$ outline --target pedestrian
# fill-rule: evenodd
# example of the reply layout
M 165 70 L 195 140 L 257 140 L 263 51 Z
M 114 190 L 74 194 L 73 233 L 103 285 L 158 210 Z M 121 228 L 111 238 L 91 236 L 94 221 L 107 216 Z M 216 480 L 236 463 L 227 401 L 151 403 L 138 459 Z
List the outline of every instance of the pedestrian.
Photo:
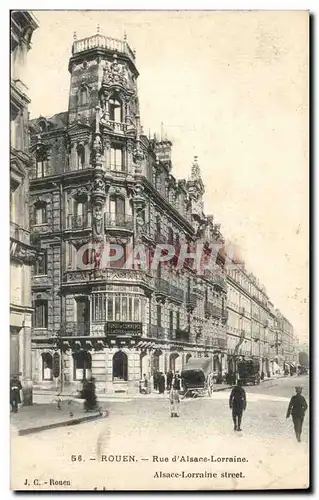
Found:
M 243 411 L 246 410 L 246 394 L 244 389 L 243 389 L 241 380 L 238 380 L 237 385 L 232 389 L 229 400 L 229 406 L 232 411 L 232 416 L 234 424 L 234 431 L 242 431 L 241 426 Z
M 159 374 L 157 370 L 155 372 L 154 370 L 153 379 L 153 386 L 155 391 L 158 390 Z
M 166 377 L 167 383 L 167 390 L 170 391 L 172 386 L 173 374 L 171 370 L 170 369 L 167 373 Z
M 301 440 L 301 436 L 304 417 L 306 411 L 308 407 L 307 403 L 304 397 L 301 395 L 302 391 L 302 387 L 295 387 L 296 393 L 291 399 L 288 408 L 286 418 L 292 417 L 296 437 L 298 442 L 302 441 Z
M 22 385 L 17 375 L 15 375 L 11 378 L 10 383 L 10 401 L 12 412 L 17 413 L 18 411 L 18 404 L 20 404 L 21 403 L 20 392 L 22 389 Z
M 159 375 L 158 384 L 159 394 L 164 394 L 165 390 L 165 378 L 164 373 L 160 372 Z
M 179 412 L 180 396 L 179 392 L 181 389 L 181 379 L 178 374 L 178 372 L 176 373 L 172 381 L 170 392 L 170 396 L 169 394 L 170 399 L 171 417 L 179 417 Z

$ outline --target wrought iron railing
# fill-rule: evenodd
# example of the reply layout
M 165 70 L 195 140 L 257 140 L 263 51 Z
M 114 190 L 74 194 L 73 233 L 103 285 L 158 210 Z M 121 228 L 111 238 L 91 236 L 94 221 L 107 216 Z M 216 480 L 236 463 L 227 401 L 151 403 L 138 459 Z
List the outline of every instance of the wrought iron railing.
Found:
M 133 219 L 132 215 L 122 214 L 113 213 L 109 212 L 105 212 L 105 227 L 106 229 L 111 228 L 122 228 L 130 230 L 133 230 Z
M 84 215 L 69 215 L 67 219 L 67 228 L 70 229 L 82 229 L 88 227 L 89 223 L 88 219 L 88 215 Z

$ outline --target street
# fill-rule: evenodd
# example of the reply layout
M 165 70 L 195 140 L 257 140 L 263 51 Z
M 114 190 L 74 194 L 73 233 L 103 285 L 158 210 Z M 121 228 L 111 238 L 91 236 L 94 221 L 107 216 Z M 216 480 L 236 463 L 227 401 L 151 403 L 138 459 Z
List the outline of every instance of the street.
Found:
M 234 432 L 231 414 L 228 404 L 229 390 L 213 393 L 212 397 L 182 400 L 180 407 L 180 418 L 170 418 L 168 395 L 138 399 L 111 400 L 102 404 L 109 412 L 109 416 L 101 420 L 72 427 L 65 427 L 46 431 L 28 436 L 12 436 L 12 488 L 17 489 L 128 489 L 190 489 L 255 489 L 308 488 L 308 434 L 309 410 L 306 414 L 301 444 L 295 440 L 292 419 L 286 420 L 286 413 L 290 397 L 294 394 L 294 385 L 301 385 L 308 404 L 308 376 L 301 376 L 267 381 L 257 386 L 245 387 L 247 398 L 247 409 L 243 417 L 242 432 Z M 233 457 L 242 458 L 239 463 Z M 195 457 L 203 459 L 196 462 Z

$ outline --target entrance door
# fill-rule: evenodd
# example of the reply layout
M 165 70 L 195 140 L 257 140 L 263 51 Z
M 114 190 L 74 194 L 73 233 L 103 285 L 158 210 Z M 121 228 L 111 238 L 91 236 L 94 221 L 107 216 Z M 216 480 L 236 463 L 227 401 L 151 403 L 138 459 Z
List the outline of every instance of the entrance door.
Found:
M 113 359 L 113 380 L 116 381 L 127 381 L 128 379 L 128 363 L 127 356 L 123 351 L 119 351 L 114 354 Z
M 89 335 L 89 330 L 90 310 L 90 306 L 89 301 L 87 297 L 82 297 L 77 299 L 77 312 L 76 310 L 77 318 L 77 331 L 79 336 Z
M 10 375 L 18 375 L 19 371 L 19 354 L 20 356 L 19 349 L 19 329 L 14 328 L 10 328 Z

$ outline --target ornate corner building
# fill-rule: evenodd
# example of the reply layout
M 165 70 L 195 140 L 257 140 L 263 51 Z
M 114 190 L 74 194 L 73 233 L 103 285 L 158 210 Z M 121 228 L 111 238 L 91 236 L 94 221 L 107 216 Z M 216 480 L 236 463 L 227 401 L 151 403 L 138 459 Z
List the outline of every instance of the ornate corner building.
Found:
M 225 275 L 201 276 L 189 266 L 178 269 L 174 262 L 156 268 L 125 268 L 130 248 L 140 245 L 153 255 L 157 244 L 169 244 L 178 249 L 184 243 L 191 247 L 199 240 L 224 242 L 219 227 L 211 217 L 202 213 L 204 188 L 197 159 L 192 163 L 189 180 L 177 180 L 172 173 L 171 151 L 172 143 L 167 139 L 146 136 L 141 127 L 137 86 L 138 73 L 135 56 L 126 40 L 117 40 L 98 34 L 82 40 L 74 40 L 68 68 L 70 73 L 69 110 L 50 117 L 40 117 L 30 122 L 32 149 L 34 158 L 30 197 L 30 214 L 34 238 L 40 243 L 44 258 L 35 265 L 32 280 L 34 315 L 32 345 L 33 381 L 38 386 L 55 387 L 57 375 L 64 384 L 75 388 L 84 376 L 93 375 L 99 390 L 109 392 L 135 390 L 142 373 L 150 375 L 155 371 L 180 370 L 190 357 L 212 356 L 216 374 L 227 370 L 227 292 Z M 116 244 L 122 249 L 122 256 L 106 268 L 98 264 L 98 248 Z M 61 357 L 56 366 L 53 360 L 56 352 Z
M 11 70 L 10 103 L 11 144 L 10 153 L 10 375 L 17 375 L 21 373 L 23 389 L 23 403 L 27 405 L 32 403 L 31 348 L 31 320 L 32 312 L 31 289 L 31 266 L 37 257 L 37 250 L 31 243 L 30 237 L 29 214 L 29 176 L 32 160 L 29 154 L 28 107 L 30 101 L 27 95 L 27 88 L 24 82 L 24 73 L 27 54 L 31 46 L 31 40 L 33 32 L 38 26 L 34 18 L 30 13 L 23 11 L 12 11 L 11 16 Z

